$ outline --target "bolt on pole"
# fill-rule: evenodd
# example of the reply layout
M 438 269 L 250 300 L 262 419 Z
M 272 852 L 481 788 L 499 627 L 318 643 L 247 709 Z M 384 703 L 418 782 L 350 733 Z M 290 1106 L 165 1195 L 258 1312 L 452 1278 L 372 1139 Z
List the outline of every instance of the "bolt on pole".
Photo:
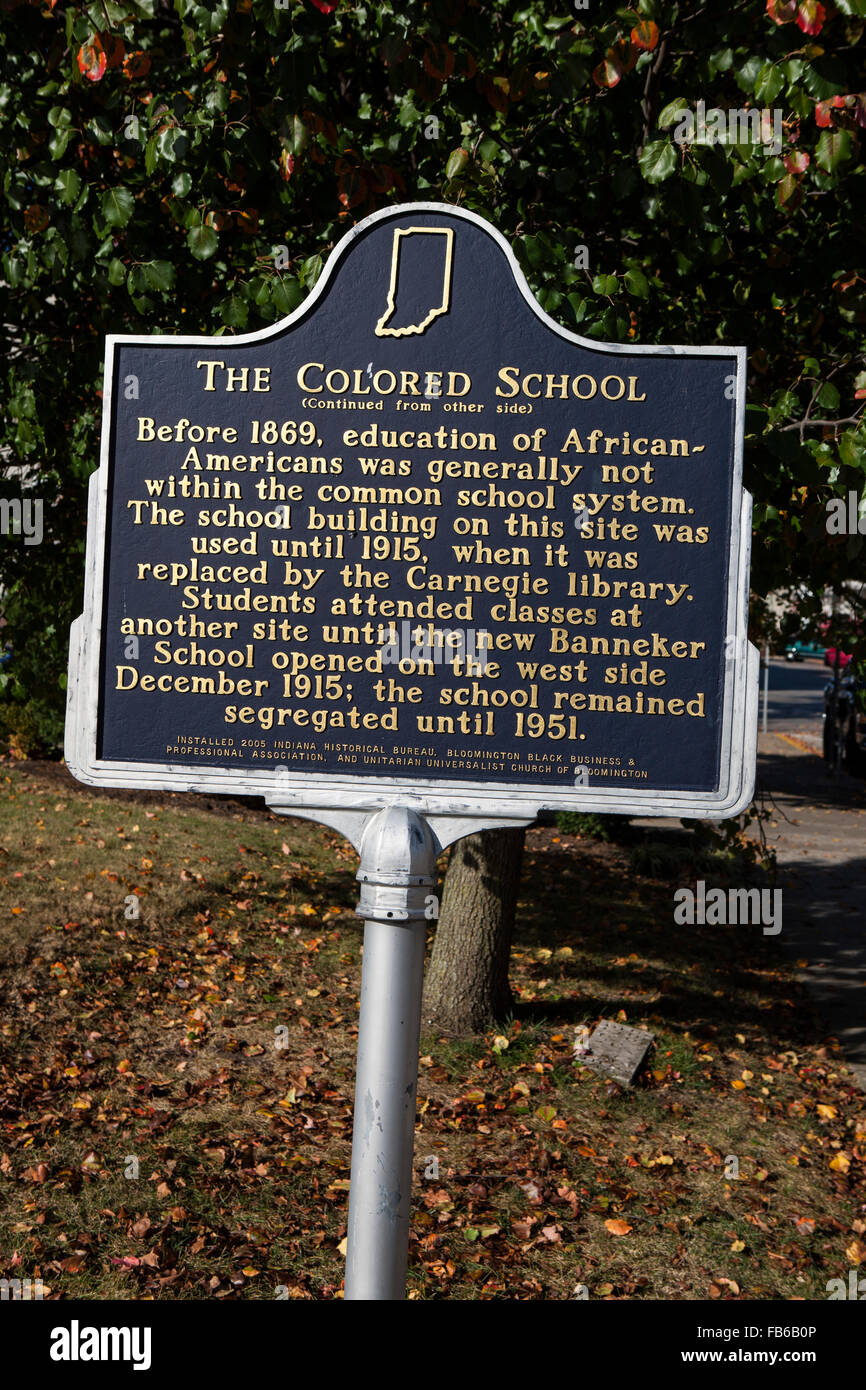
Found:
M 425 941 L 426 901 L 435 879 L 436 843 L 427 821 L 409 808 L 394 806 L 375 814 L 365 828 L 358 877 L 362 886 L 357 915 L 365 920 L 344 1299 L 353 1300 L 403 1300 L 406 1290 L 414 1134 Z

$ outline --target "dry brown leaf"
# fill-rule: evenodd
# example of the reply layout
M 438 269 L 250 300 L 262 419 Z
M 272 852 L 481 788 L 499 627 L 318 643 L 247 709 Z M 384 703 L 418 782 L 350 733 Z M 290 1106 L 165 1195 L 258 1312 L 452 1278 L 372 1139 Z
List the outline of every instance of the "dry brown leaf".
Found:
M 615 1236 L 623 1236 L 629 1233 L 633 1229 L 628 1223 L 621 1219 L 607 1219 L 604 1224 L 609 1233 Z

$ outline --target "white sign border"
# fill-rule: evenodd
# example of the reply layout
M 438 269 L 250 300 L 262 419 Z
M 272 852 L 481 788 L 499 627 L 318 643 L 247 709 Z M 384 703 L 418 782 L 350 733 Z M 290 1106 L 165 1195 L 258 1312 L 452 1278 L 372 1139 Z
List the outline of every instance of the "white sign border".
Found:
M 176 335 L 109 335 L 106 340 L 100 465 L 90 478 L 84 608 L 71 627 L 65 743 L 66 763 L 72 775 L 85 784 L 118 788 L 261 796 L 274 808 L 288 814 L 313 815 L 326 823 L 366 816 L 392 804 L 408 805 L 425 816 L 492 823 L 533 819 L 540 809 L 717 819 L 735 816 L 752 802 L 757 740 L 759 654 L 747 639 L 751 498 L 742 490 L 742 453 L 745 410 L 746 348 L 611 344 L 586 339 L 561 327 L 540 308 L 505 237 L 493 226 L 474 212 L 447 204 L 422 202 L 396 205 L 374 213 L 353 227 L 335 246 L 311 294 L 289 317 L 256 332 L 226 337 Z M 101 760 L 96 755 L 111 420 L 117 346 L 121 344 L 223 347 L 268 341 L 311 312 L 354 240 L 381 221 L 420 213 L 448 214 L 479 226 L 504 253 L 521 295 L 537 318 L 561 339 L 590 352 L 636 356 L 725 357 L 736 361 L 735 440 L 726 638 L 733 651 L 725 667 L 719 789 L 707 793 L 641 790 L 640 784 L 591 785 L 570 786 L 392 778 L 348 773 L 314 773 L 273 764 L 260 770 Z

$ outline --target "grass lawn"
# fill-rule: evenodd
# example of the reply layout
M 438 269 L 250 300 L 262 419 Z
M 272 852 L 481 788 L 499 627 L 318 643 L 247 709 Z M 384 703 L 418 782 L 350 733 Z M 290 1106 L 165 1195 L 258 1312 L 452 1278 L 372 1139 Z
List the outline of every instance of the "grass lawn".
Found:
M 73 782 L 61 765 L 0 763 L 0 981 L 0 1276 L 39 1279 L 53 1298 L 212 1298 L 339 1298 L 343 1276 L 361 951 L 354 852 L 337 834 L 307 822 L 209 797 L 94 792 Z M 699 877 L 722 884 L 725 865 L 698 860 L 690 831 L 615 845 L 540 827 L 529 831 L 511 973 L 516 1008 L 490 1035 L 470 1041 L 422 1038 L 409 1297 L 570 1299 L 582 1283 L 594 1299 L 825 1299 L 827 1282 L 866 1262 L 866 1100 L 814 1016 L 774 942 L 757 928 L 674 926 L 672 892 Z M 590 1072 L 573 1059 L 575 1029 L 604 1017 L 650 1029 L 657 1039 L 648 1070 L 631 1092 Z

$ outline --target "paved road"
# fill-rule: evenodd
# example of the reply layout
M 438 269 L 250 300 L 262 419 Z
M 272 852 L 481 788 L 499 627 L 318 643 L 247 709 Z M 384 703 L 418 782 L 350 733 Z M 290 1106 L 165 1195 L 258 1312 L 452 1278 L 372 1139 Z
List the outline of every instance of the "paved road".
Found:
M 866 796 L 866 780 L 831 774 L 815 749 L 820 747 L 820 724 L 813 720 L 791 732 L 788 719 L 770 720 L 769 732 L 758 737 L 758 777 L 778 811 L 776 827 L 768 836 L 777 853 L 783 891 L 783 928 L 776 940 L 783 951 L 805 963 L 799 974 L 825 1019 L 830 1033 L 838 1039 L 862 1089 L 866 1090 Z
M 799 975 L 825 1021 L 828 1035 L 837 1037 L 860 1087 L 866 1092 L 866 818 L 866 779 L 853 779 L 843 772 L 834 778 L 821 757 L 824 687 L 832 673 L 817 660 L 791 663 L 775 656 L 770 663 L 767 733 L 758 734 L 758 792 L 764 791 L 778 812 L 767 837 L 776 850 L 783 893 L 782 933 L 772 939 L 779 949 L 803 964 Z M 647 826 L 661 822 L 642 821 Z
M 798 722 L 807 726 L 821 720 L 824 686 L 832 676 L 832 672 L 819 661 L 788 662 L 783 658 L 771 657 L 769 677 L 768 721 Z M 761 685 L 763 701 L 763 671 Z

